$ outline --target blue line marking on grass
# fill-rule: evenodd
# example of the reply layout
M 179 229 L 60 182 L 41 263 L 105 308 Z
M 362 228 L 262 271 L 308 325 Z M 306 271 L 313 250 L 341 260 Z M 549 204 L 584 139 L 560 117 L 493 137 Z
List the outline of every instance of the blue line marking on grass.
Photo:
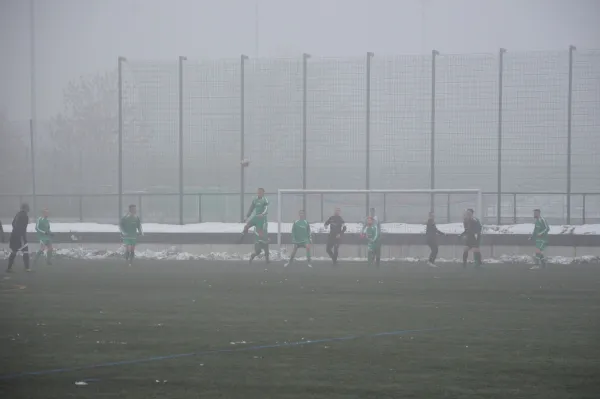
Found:
M 129 360 L 102 363 L 72 367 L 67 367 L 28 372 L 0 375 L 0 380 L 11 380 L 24 377 L 33 376 L 39 376 L 100 368 L 104 368 L 145 363 L 159 361 L 206 355 L 255 351 L 269 349 L 291 347 L 323 343 L 347 341 L 363 338 L 374 338 L 386 336 L 394 336 L 415 333 L 437 332 L 449 329 L 447 328 L 432 328 L 428 329 L 399 330 L 366 335 L 358 335 L 310 340 L 251 346 L 239 348 L 225 349 L 219 349 L 195 352 L 168 355 Z

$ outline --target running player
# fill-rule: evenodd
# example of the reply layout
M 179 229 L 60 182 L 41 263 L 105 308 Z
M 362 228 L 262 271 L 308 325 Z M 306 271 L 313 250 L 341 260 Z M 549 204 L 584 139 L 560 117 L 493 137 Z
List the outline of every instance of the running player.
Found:
M 28 273 L 30 271 L 28 242 L 27 241 L 27 227 L 29 220 L 28 212 L 30 211 L 29 205 L 25 203 L 21 205 L 21 209 L 14 218 L 12 224 L 12 233 L 11 231 L 9 246 L 11 250 L 8 261 L 7 273 L 11 273 L 13 264 L 17 254 L 20 250 L 22 252 L 25 269 Z
M 311 251 L 310 253 L 311 235 L 310 225 L 305 217 L 305 213 L 302 209 L 299 212 L 299 219 L 294 222 L 293 224 L 291 233 L 292 237 L 292 243 L 294 244 L 294 248 L 291 254 L 290 259 L 284 266 L 285 267 L 289 266 L 293 262 L 295 258 L 296 253 L 299 248 L 304 248 L 306 252 L 308 267 L 312 268 L 311 261 Z
M 367 219 L 367 224 L 363 231 L 363 235 L 366 236 L 368 244 L 367 245 L 367 254 L 368 264 L 372 265 L 374 260 L 377 267 L 379 267 L 381 255 L 381 243 L 380 238 L 381 238 L 378 224 L 375 221 L 373 217 L 369 216 Z
M 480 247 L 482 228 L 480 221 L 475 217 L 473 209 L 466 209 L 464 220 L 464 231 L 459 237 L 466 237 L 466 244 L 463 251 L 463 267 L 467 267 L 467 262 L 470 250 L 471 252 L 472 250 L 475 263 L 475 268 L 480 268 L 482 260 L 481 258 Z
M 341 236 L 346 230 L 345 222 L 340 215 L 340 208 L 336 208 L 333 216 L 329 217 L 325 223 L 324 222 L 324 227 L 329 227 L 329 233 L 326 247 L 326 251 L 332 260 L 335 266 L 337 263 L 339 248 L 341 240 Z
M 252 263 L 254 259 L 258 256 L 264 251 L 266 263 L 269 264 L 270 262 L 269 255 L 270 257 L 269 247 L 268 226 L 266 223 L 260 234 L 255 226 L 254 234 L 255 240 L 254 250 L 255 249 L 254 253 L 251 254 L 249 262 Z
M 37 237 L 40 243 L 40 248 L 37 252 L 34 258 L 33 264 L 35 265 L 41 256 L 46 252 L 46 264 L 51 265 L 53 250 L 51 238 L 52 234 L 50 227 L 50 223 L 48 219 L 49 213 L 48 209 L 44 209 L 41 217 L 37 218 L 36 227 L 35 226 Z
M 265 196 L 265 190 L 262 188 L 258 188 L 257 195 L 253 200 L 246 216 L 247 223 L 245 224 L 239 243 L 243 242 L 243 237 L 247 234 L 250 228 L 255 227 L 255 234 L 266 234 L 267 227 L 267 217 L 269 205 L 269 202 Z M 254 216 L 250 216 L 254 213 Z
M 120 229 L 124 247 L 125 245 L 125 258 L 130 266 L 131 266 L 135 256 L 135 250 L 138 235 L 143 235 L 143 232 L 140 218 L 137 215 L 137 210 L 136 205 L 129 205 L 128 212 L 125 216 L 123 216 L 120 222 Z
M 534 212 L 535 226 L 532 235 L 529 240 L 535 240 L 535 258 L 534 256 L 535 265 L 529 269 L 534 270 L 540 269 L 540 264 L 542 268 L 546 268 L 546 259 L 543 253 L 548 244 L 548 240 L 549 226 L 545 219 L 541 217 L 541 213 L 540 209 L 535 209 Z

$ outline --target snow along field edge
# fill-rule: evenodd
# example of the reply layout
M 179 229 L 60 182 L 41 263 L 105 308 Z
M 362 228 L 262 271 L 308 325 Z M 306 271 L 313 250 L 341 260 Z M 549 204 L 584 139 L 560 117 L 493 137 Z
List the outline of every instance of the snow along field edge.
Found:
M 143 229 L 145 233 L 240 233 L 245 225 L 241 223 L 224 223 L 209 222 L 203 223 L 180 225 L 149 223 L 143 223 Z M 51 228 L 54 233 L 119 233 L 119 226 L 111 224 L 87 223 L 51 223 Z M 600 235 L 600 224 L 591 224 L 587 225 L 551 225 L 549 235 Z M 534 225 L 529 223 L 526 224 L 500 225 L 483 225 L 483 234 L 511 234 L 528 235 L 532 233 Z M 381 227 L 382 233 L 391 234 L 425 234 L 425 225 L 396 223 L 383 223 Z M 447 234 L 461 234 L 464 229 L 462 223 L 438 224 L 439 230 Z M 359 233 L 361 229 L 360 223 L 346 223 L 348 233 Z M 327 231 L 322 223 L 311 223 L 311 230 L 316 233 L 323 233 Z M 287 233 L 291 231 L 292 223 L 281 223 L 281 233 Z M 278 222 L 269 222 L 268 231 L 273 233 L 278 231 Z M 28 224 L 28 232 L 35 233 L 35 224 Z M 6 233 L 12 232 L 12 226 L 8 225 L 4 227 Z
M 156 251 L 147 249 L 136 251 L 136 258 L 140 260 L 159 260 L 172 261 L 177 260 L 184 261 L 195 260 L 200 261 L 204 260 L 237 261 L 248 261 L 250 254 L 233 252 L 213 252 L 206 254 L 195 254 L 178 250 L 175 246 L 162 250 Z M 124 251 L 122 247 L 116 250 L 92 249 L 82 247 L 74 248 L 59 248 L 54 249 L 56 258 L 90 260 L 123 259 Z M 600 256 L 590 256 L 575 257 L 553 256 L 547 257 L 548 263 L 561 265 L 578 264 L 600 264 Z M 502 255 L 496 258 L 484 259 L 483 263 L 488 264 L 534 264 L 533 258 L 528 255 Z M 414 257 L 383 258 L 382 262 L 401 263 L 421 263 L 426 264 L 427 259 Z M 281 251 L 270 251 L 271 259 L 275 261 L 289 260 L 289 255 L 285 249 Z M 366 258 L 356 257 L 339 258 L 343 262 L 366 262 Z M 438 259 L 435 263 L 458 264 L 463 260 L 455 259 Z M 7 259 L 10 252 L 0 249 L 0 259 Z M 326 257 L 313 257 L 314 261 L 331 261 Z M 302 257 L 297 257 L 299 261 L 306 260 Z

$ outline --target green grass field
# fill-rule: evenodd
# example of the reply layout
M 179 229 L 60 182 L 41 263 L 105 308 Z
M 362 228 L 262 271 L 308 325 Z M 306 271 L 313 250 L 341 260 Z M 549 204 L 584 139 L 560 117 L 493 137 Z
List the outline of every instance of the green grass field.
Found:
M 383 265 L 379 271 L 360 263 L 340 264 L 338 268 L 319 262 L 310 270 L 302 261 L 285 270 L 281 263 L 271 264 L 267 271 L 261 261 L 253 265 L 237 262 L 179 262 L 139 261 L 131 269 L 116 261 L 57 261 L 55 266 L 43 267 L 28 275 L 16 264 L 16 273 L 0 281 L 1 331 L 0 397 L 5 398 L 465 398 L 490 398 L 597 399 L 600 395 L 600 269 L 596 266 L 553 266 L 542 272 L 529 272 L 526 266 L 489 266 L 483 270 L 462 269 L 459 265 L 432 269 L 422 265 Z M 76 386 L 75 381 L 87 381 L 87 386 Z

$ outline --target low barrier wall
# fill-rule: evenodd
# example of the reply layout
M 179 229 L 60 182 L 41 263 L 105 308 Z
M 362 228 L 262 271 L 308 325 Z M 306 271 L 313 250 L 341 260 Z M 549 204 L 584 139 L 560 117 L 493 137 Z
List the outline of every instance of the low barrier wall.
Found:
M 149 233 L 139 238 L 139 243 L 185 245 L 189 244 L 232 245 L 237 244 L 240 237 L 239 233 Z M 121 236 L 117 233 L 87 232 L 89 233 L 55 233 L 53 239 L 54 243 L 94 243 L 98 244 L 107 243 L 115 244 L 121 242 Z M 556 247 L 600 247 L 600 235 L 565 235 L 549 235 L 549 245 Z M 491 234 L 482 236 L 482 246 L 527 246 L 529 235 L 505 234 Z M 410 246 L 427 245 L 427 240 L 424 234 L 384 234 L 382 236 L 382 244 L 388 246 Z M 438 236 L 438 245 L 443 246 L 451 246 L 462 245 L 462 240 L 456 235 Z M 345 234 L 342 239 L 343 245 L 365 245 L 365 241 L 357 234 Z M 325 244 L 327 240 L 327 234 L 316 234 L 314 238 L 314 244 Z M 291 234 L 282 234 L 282 244 L 291 244 Z M 248 234 L 244 239 L 243 244 L 252 244 L 254 238 L 252 234 Z M 277 233 L 270 233 L 269 237 L 272 244 L 277 243 Z M 28 234 L 29 242 L 37 242 L 36 234 Z

